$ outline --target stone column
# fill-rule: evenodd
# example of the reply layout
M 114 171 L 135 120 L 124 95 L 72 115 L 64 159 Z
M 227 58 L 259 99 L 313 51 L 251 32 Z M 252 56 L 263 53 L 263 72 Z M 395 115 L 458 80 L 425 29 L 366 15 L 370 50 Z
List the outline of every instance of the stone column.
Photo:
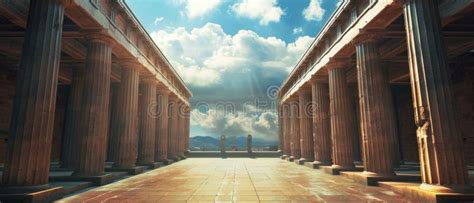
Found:
M 290 109 L 287 103 L 285 103 L 282 105 L 283 129 L 283 140 L 284 138 L 283 152 L 286 157 L 290 157 L 291 152 L 290 148 L 291 138 L 290 131 L 291 133 L 290 124 L 290 118 L 289 120 L 290 113 Z
M 341 62 L 336 62 L 328 65 L 329 71 L 330 118 L 331 120 L 331 127 L 333 163 L 332 168 L 340 170 L 354 169 L 353 156 L 353 150 L 352 125 L 351 120 L 353 111 L 350 107 L 350 99 L 348 93 L 348 86 L 346 82 L 346 72 L 345 68 L 347 65 Z
M 300 159 L 301 150 L 300 147 L 300 135 L 299 114 L 299 105 L 297 100 L 295 100 L 289 102 L 290 114 L 290 131 L 291 141 L 290 145 L 291 153 L 290 160 L 295 160 Z
M 282 111 L 282 107 L 280 104 L 278 107 L 278 124 L 279 128 L 278 129 L 279 143 L 278 150 L 279 152 L 283 152 L 284 145 L 283 132 L 283 124 Z
M 404 12 L 409 54 L 410 75 L 415 113 L 415 122 L 418 128 L 417 133 L 419 148 L 422 182 L 421 188 L 441 192 L 449 192 L 463 189 L 470 185 L 462 147 L 462 140 L 461 135 L 457 127 L 447 71 L 447 61 L 446 48 L 444 44 L 441 26 L 441 21 L 438 6 L 438 1 L 412 0 L 406 0 Z
M 377 50 L 376 33 L 367 34 L 363 33 L 356 40 L 357 70 L 358 85 L 361 127 L 365 175 L 378 176 L 394 176 L 393 165 L 393 155 L 396 135 L 394 110 L 390 86 L 381 65 Z
M 226 137 L 225 135 L 221 135 L 220 142 L 220 147 L 221 153 L 225 153 L 226 151 Z
M 177 145 L 178 141 L 178 100 L 179 99 L 174 96 L 170 96 L 169 99 L 168 112 L 169 110 L 169 118 L 168 123 L 169 121 L 168 148 L 168 158 L 176 161 L 179 160 L 178 157 Z
M 185 132 L 185 127 L 184 123 L 185 113 L 185 107 L 183 102 L 178 102 L 178 124 L 177 133 L 178 131 L 177 138 L 178 138 L 177 142 L 178 144 L 177 149 L 178 155 L 180 158 L 184 158 L 184 154 Z
M 311 89 L 304 89 L 300 90 L 299 97 L 299 113 L 300 139 L 301 157 L 298 164 L 302 164 L 305 162 L 314 161 L 313 137 L 312 126 L 312 106 Z
M 78 134 L 79 130 L 79 122 L 81 111 L 80 112 L 81 104 L 81 98 L 83 93 L 85 77 L 84 79 L 85 71 L 83 66 L 78 66 L 73 68 L 72 82 L 69 96 L 68 101 L 66 116 L 65 130 L 64 132 L 61 153 L 62 151 L 61 162 L 61 166 L 64 168 L 68 168 L 73 169 L 74 165 L 75 155 L 73 154 L 77 152 L 75 148 L 77 144 L 77 137 L 81 135 Z
M 168 116 L 169 114 L 168 109 L 169 93 L 171 92 L 164 87 L 159 87 L 157 90 L 157 108 L 156 117 L 156 125 L 157 129 L 155 141 L 155 162 L 163 162 L 168 163 L 168 145 L 169 129 L 168 120 L 169 122 Z
M 113 124 L 111 138 L 116 140 L 116 142 L 111 142 L 116 144 L 115 156 L 113 154 L 113 159 L 114 163 L 113 168 L 122 169 L 129 169 L 134 168 L 137 158 L 137 122 L 138 102 L 139 80 L 139 74 L 140 64 L 130 61 L 122 62 L 120 64 L 122 68 L 121 79 L 118 95 L 117 108 L 113 110 L 116 113 L 113 119 Z
M 247 149 L 248 153 L 252 153 L 252 135 L 249 134 L 247 137 Z
M 85 39 L 88 43 L 86 60 L 84 88 L 81 100 L 81 112 L 79 124 L 80 128 L 77 140 L 76 166 L 73 175 L 78 176 L 93 176 L 102 175 L 104 171 L 106 155 L 107 137 L 109 117 L 109 109 L 110 85 L 112 49 L 111 46 L 113 43 L 112 39 L 101 34 L 88 34 Z
M 139 110 L 140 114 L 139 121 L 139 128 L 138 151 L 138 156 L 137 165 L 149 165 L 154 163 L 155 153 L 156 124 L 157 124 L 155 117 L 154 112 L 156 112 L 156 98 L 157 100 L 156 91 L 156 86 L 158 82 L 155 78 L 145 78 L 141 81 L 140 88 L 141 96 L 139 102 Z
M 57 87 L 59 64 L 61 53 L 61 40 L 64 10 L 64 6 L 60 0 L 31 1 L 28 17 L 24 43 L 18 73 L 14 103 L 9 134 L 8 146 L 5 163 L 2 185 L 11 186 L 33 186 L 47 184 L 48 180 L 52 137 Z
M 186 110 L 186 114 L 185 121 L 186 126 L 185 139 L 186 137 L 185 146 L 185 152 L 188 152 L 189 150 L 190 133 L 190 107 L 188 106 Z
M 329 107 L 329 89 L 328 85 L 320 81 L 311 81 L 312 90 L 313 112 L 313 131 L 314 151 L 315 159 L 314 163 L 321 165 L 331 165 L 331 150 L 332 146 L 330 126 Z

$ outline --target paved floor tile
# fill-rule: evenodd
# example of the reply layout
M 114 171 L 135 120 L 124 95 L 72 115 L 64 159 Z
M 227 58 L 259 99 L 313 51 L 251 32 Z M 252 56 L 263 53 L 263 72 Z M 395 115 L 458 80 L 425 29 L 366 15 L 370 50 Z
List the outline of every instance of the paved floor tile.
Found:
M 60 200 L 60 202 L 186 202 L 261 202 L 278 203 L 288 202 L 292 203 L 303 202 L 410 202 L 399 194 L 383 188 L 366 186 L 355 183 L 350 180 L 340 176 L 334 176 L 326 174 L 321 171 L 308 168 L 274 158 L 260 159 L 236 158 L 228 159 L 210 158 L 189 159 L 108 185 L 96 188 L 86 192 Z

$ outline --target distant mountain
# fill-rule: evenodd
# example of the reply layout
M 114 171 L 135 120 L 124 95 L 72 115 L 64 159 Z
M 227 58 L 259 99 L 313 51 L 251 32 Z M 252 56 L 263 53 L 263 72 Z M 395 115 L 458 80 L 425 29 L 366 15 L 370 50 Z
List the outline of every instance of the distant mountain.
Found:
M 213 150 L 220 150 L 220 139 L 209 136 L 196 136 L 190 138 L 190 148 L 196 150 L 212 151 Z M 252 148 L 269 148 L 278 146 L 278 141 L 268 141 L 263 139 L 257 138 L 252 138 Z M 247 146 L 247 136 L 240 136 L 235 138 L 236 140 L 236 145 L 239 150 L 246 150 Z M 226 137 L 226 149 L 230 150 L 233 144 L 233 137 Z

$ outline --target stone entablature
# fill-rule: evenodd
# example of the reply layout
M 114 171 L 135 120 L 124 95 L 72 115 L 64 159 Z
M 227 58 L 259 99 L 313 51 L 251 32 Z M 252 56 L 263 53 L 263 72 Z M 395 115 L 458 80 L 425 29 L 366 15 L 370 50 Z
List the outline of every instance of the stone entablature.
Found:
M 405 35 L 403 28 L 397 28 L 391 25 L 390 29 L 386 29 L 391 24 L 400 16 L 403 14 L 403 1 L 399 0 L 343 0 L 340 6 L 334 12 L 308 49 L 284 82 L 280 88 L 280 101 L 284 102 L 294 95 L 301 87 L 308 83 L 313 78 L 322 75 L 327 75 L 326 65 L 331 59 L 347 57 L 348 59 L 355 51 L 353 41 L 360 33 L 368 29 L 384 29 L 382 34 L 386 37 L 399 37 Z M 474 5 L 473 1 L 466 1 L 444 0 L 440 2 L 439 9 L 443 24 L 447 24 Z M 392 50 L 381 48 L 381 55 Z M 396 78 L 398 73 L 390 73 L 391 78 Z M 399 59 L 395 57 L 394 61 Z
M 84 33 L 91 32 L 99 32 L 110 37 L 115 43 L 112 52 L 119 59 L 130 59 L 135 60 L 141 64 L 146 73 L 155 76 L 160 83 L 187 104 L 189 104 L 189 98 L 192 94 L 183 81 L 163 54 L 136 18 L 130 9 L 123 0 L 112 1 L 106 0 L 70 0 L 65 10 L 65 16 L 75 24 L 74 26 L 64 26 L 63 37 L 63 51 L 72 57 L 71 63 L 84 60 L 87 52 L 83 43 Z M 29 1 L 25 0 L 23 1 L 4 1 L 0 2 L 0 9 L 5 17 L 18 26 L 24 28 L 26 27 L 26 23 L 29 5 Z M 62 63 L 67 63 L 67 61 L 62 59 Z M 17 48 L 21 51 L 21 46 Z M 17 35 L 22 36 L 19 32 Z

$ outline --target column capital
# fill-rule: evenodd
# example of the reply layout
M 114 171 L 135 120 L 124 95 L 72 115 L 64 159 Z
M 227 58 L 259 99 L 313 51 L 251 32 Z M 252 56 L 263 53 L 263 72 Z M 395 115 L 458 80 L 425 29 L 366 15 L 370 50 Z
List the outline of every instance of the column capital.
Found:
M 74 0 L 58 0 L 59 2 L 60 3 L 65 7 L 71 6 Z
M 307 86 L 303 87 L 300 87 L 302 88 L 298 91 L 298 95 L 306 95 L 304 94 L 308 95 L 306 94 L 311 94 L 311 87 L 306 87 Z
M 331 58 L 329 62 L 326 65 L 326 66 L 328 69 L 332 69 L 347 68 L 351 63 L 349 58 Z
M 352 40 L 352 44 L 357 45 L 363 43 L 370 42 L 374 42 L 381 38 L 383 31 L 379 29 L 361 29 L 358 36 L 357 36 Z
M 314 76 L 309 80 L 311 85 L 315 84 L 316 83 L 328 83 L 328 77 L 327 75 L 323 76 L 324 75 L 317 75 L 319 76 Z
M 165 87 L 158 87 L 156 91 L 157 91 L 157 94 L 163 94 L 161 95 L 165 94 L 167 95 L 171 93 L 171 91 Z
M 153 76 L 141 76 L 140 79 L 140 83 L 142 84 L 146 84 L 155 85 L 159 84 L 159 81 Z
M 180 101 L 178 97 L 174 94 L 170 94 L 169 96 L 169 100 L 176 102 L 179 102 Z
M 82 32 L 84 33 L 85 37 L 86 40 L 92 42 L 96 42 L 108 44 L 111 48 L 112 47 L 116 44 L 116 42 L 112 37 L 107 34 L 107 30 L 103 29 L 98 29 L 100 30 L 83 30 Z
M 403 6 L 405 4 L 407 0 L 393 0 L 393 4 L 399 6 Z
M 118 59 L 118 64 L 123 68 L 136 69 L 140 69 L 142 66 L 139 62 L 137 58 L 128 58 L 126 59 Z

